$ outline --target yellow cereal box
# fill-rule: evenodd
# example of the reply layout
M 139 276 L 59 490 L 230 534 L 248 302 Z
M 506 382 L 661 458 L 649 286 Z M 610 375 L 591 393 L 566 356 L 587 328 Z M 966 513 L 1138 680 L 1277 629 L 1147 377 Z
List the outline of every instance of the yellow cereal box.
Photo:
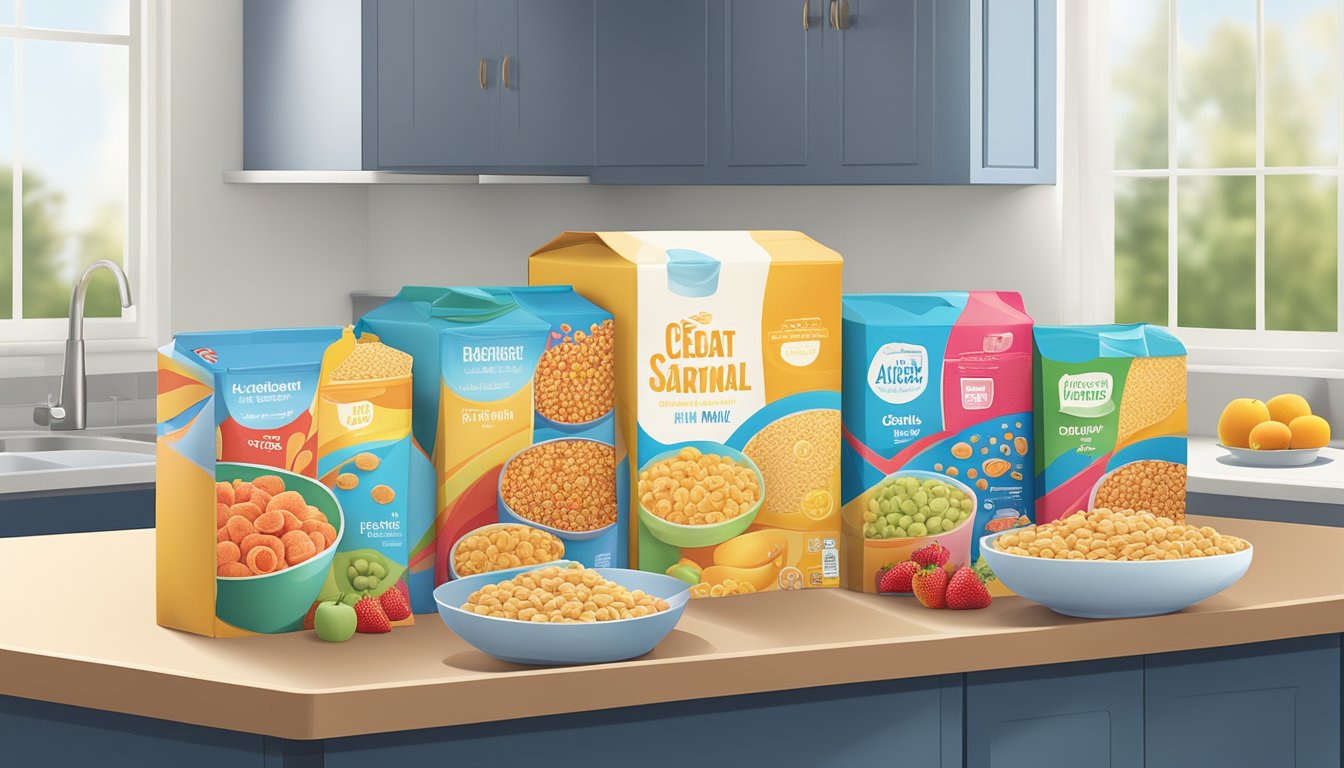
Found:
M 839 518 L 841 256 L 800 233 L 785 231 L 731 232 L 626 232 L 564 233 L 531 256 L 528 275 L 532 285 L 572 285 L 582 296 L 610 310 L 615 318 L 617 450 L 630 452 L 630 559 L 642 570 L 666 573 L 690 582 L 694 596 L 723 596 L 761 591 L 839 586 Z

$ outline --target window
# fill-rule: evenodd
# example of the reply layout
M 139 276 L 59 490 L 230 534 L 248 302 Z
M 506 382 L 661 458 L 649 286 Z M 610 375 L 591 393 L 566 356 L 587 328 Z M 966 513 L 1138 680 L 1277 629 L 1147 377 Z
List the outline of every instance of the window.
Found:
M 135 307 L 122 309 L 112 275 L 100 272 L 91 282 L 86 301 L 86 339 L 149 339 L 150 265 L 144 224 L 146 163 L 143 108 L 143 42 L 147 26 L 141 0 L 0 0 L 0 355 L 55 351 L 66 333 L 71 286 L 91 262 L 103 258 L 121 265 L 130 276 Z
M 1172 327 L 1191 348 L 1294 351 L 1293 365 L 1339 365 L 1344 348 L 1344 294 L 1340 256 L 1341 38 L 1339 0 L 1111 0 L 1109 18 L 1092 21 L 1105 25 L 1110 58 L 1090 82 L 1107 93 L 1100 106 L 1109 116 L 1109 150 L 1097 196 L 1106 248 L 1096 278 L 1107 286 L 1115 322 L 1147 321 Z

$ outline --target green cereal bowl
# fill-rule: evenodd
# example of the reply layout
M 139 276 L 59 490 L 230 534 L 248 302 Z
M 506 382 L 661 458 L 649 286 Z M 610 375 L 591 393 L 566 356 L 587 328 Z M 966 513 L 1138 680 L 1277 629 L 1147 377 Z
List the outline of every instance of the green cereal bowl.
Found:
M 318 555 L 298 565 L 270 574 L 246 577 L 216 577 L 216 615 L 222 620 L 238 628 L 265 634 L 285 632 L 301 628 L 304 615 L 318 597 L 343 534 L 343 515 L 338 502 L 330 490 L 316 480 L 267 466 L 232 463 L 217 463 L 216 473 L 217 481 L 250 480 L 263 475 L 277 475 L 284 479 L 286 490 L 298 491 L 307 503 L 318 508 L 337 531 L 337 539 Z
M 766 491 L 763 475 L 755 462 L 740 451 L 721 444 L 704 442 L 693 442 L 685 445 L 697 448 L 703 452 L 728 456 L 739 464 L 747 467 L 755 474 L 761 493 L 755 504 L 746 512 L 735 518 L 719 523 L 704 525 L 689 525 L 672 523 L 650 512 L 636 499 L 639 518 L 650 533 L 661 542 L 679 548 L 697 548 L 717 545 L 744 533 L 752 524 L 760 511 Z M 644 464 L 645 467 L 678 454 L 682 447 L 679 447 L 656 455 Z M 639 495 L 632 488 L 632 495 Z

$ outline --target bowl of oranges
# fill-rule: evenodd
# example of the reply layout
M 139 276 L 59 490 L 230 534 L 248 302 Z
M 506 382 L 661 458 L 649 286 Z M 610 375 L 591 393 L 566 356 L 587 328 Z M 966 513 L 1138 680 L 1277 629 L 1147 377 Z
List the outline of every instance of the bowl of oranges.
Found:
M 1305 466 L 1317 461 L 1320 449 L 1330 444 L 1330 424 L 1323 417 L 1313 414 L 1307 399 L 1295 394 L 1282 394 L 1265 401 L 1252 398 L 1239 398 L 1231 401 L 1222 412 L 1218 424 L 1219 446 L 1227 450 L 1234 461 L 1248 466 L 1271 467 Z

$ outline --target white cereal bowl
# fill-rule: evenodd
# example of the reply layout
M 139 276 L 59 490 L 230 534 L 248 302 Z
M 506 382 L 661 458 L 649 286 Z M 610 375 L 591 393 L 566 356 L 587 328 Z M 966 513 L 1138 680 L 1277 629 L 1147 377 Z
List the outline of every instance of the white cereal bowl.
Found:
M 1023 530 L 1015 528 L 981 538 L 980 551 L 997 578 L 1017 594 L 1065 615 L 1086 618 L 1125 618 L 1158 615 L 1175 612 L 1213 596 L 1239 580 L 1250 566 L 1253 555 L 1253 546 L 1232 554 L 1175 560 L 1145 561 L 1061 560 L 1016 555 L 996 550 L 992 544 L 998 537 Z
M 689 599 L 689 587 L 685 582 L 666 575 L 625 569 L 596 568 L 602 576 L 632 590 L 638 590 L 663 599 L 670 605 L 669 610 L 643 617 L 600 622 L 565 624 L 537 623 L 477 615 L 460 608 L 472 592 L 487 584 L 498 583 L 524 572 L 572 562 L 561 560 L 541 566 L 529 566 L 476 575 L 444 583 L 433 591 L 441 618 L 461 639 L 492 657 L 508 662 L 531 665 L 569 665 L 611 662 L 639 657 L 649 652 L 671 632 L 679 620 Z

